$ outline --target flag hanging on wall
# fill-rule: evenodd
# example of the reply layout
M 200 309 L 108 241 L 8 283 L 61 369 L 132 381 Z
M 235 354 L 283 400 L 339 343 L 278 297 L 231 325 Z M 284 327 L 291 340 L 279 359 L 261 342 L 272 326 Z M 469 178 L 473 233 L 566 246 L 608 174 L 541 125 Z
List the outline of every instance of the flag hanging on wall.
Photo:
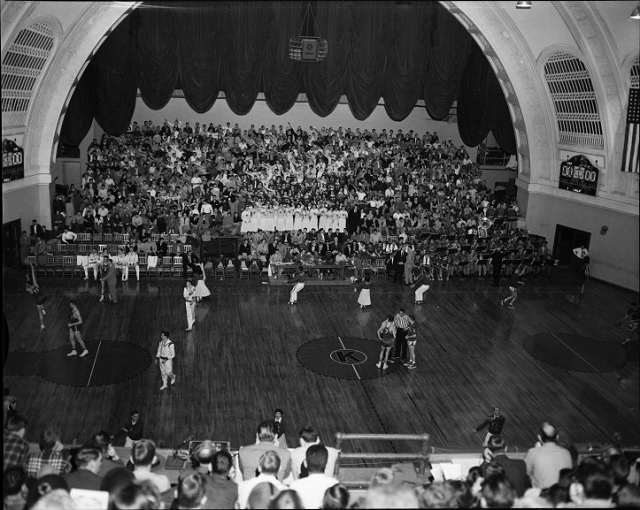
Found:
M 631 88 L 630 90 L 627 117 L 625 137 L 622 166 L 621 170 L 624 172 L 640 173 L 639 163 L 640 141 L 640 112 L 639 95 L 640 89 L 636 88 Z

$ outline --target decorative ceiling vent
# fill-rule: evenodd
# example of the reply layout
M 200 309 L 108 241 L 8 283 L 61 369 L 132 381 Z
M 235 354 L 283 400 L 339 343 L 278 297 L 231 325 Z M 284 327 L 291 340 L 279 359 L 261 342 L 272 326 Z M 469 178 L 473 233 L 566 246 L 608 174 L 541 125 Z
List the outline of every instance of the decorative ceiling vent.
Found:
M 8 49 L 2 62 L 2 119 L 5 127 L 13 127 L 24 126 L 26 122 L 26 117 L 33 91 L 42 71 L 45 66 L 54 46 L 54 32 L 50 25 L 44 22 L 36 22 L 20 31 L 12 45 Z
M 580 59 L 571 54 L 563 52 L 551 54 L 544 66 L 544 74 L 554 103 L 561 143 L 600 148 L 604 148 L 603 132 L 595 93 L 588 69 Z

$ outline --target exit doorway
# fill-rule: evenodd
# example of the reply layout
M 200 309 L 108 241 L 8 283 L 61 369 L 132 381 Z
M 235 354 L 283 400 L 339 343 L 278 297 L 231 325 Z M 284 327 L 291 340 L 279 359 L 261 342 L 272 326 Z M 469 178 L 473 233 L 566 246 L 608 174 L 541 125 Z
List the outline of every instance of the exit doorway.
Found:
M 21 235 L 21 220 L 19 219 L 3 224 L 3 267 L 8 268 L 19 265 L 20 257 L 19 239 Z
M 591 233 L 558 224 L 557 223 L 554 240 L 553 257 L 559 261 L 559 265 L 570 265 L 572 258 L 572 250 L 583 245 L 589 250 Z

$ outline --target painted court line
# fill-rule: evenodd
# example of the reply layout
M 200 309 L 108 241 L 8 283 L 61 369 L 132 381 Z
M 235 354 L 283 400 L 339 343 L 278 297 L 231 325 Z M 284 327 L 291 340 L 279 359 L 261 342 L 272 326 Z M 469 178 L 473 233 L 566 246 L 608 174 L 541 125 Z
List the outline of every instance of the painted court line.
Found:
M 93 372 L 97 361 L 100 348 L 101 344 L 101 341 L 100 341 L 98 346 L 91 371 L 89 377 L 86 387 L 89 387 Z
M 600 371 L 590 363 L 577 352 L 559 338 L 553 333 L 549 333 L 566 347 L 574 353 L 588 365 L 597 373 L 601 373 L 601 371 Z
M 355 372 L 358 379 L 359 380 L 361 380 L 361 378 L 355 366 L 356 365 L 351 365 Z M 340 336 L 338 336 L 338 338 L 342 346 L 342 348 L 346 350 L 346 348 Z

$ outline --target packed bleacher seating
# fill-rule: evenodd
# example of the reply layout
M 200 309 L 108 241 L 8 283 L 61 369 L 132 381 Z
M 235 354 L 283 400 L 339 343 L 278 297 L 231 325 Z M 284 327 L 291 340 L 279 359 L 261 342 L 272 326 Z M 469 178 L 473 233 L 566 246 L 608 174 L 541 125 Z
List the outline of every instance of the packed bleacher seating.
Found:
M 122 429 L 112 434 L 106 431 L 93 431 L 82 444 L 67 445 L 63 441 L 68 432 L 49 426 L 38 434 L 18 412 L 16 399 L 4 397 L 4 437 L 3 496 L 5 509 L 65 509 L 98 508 L 121 509 L 198 508 L 564 508 L 637 508 L 640 504 L 640 463 L 634 454 L 615 444 L 578 456 L 574 447 L 560 442 L 558 430 L 548 421 L 531 431 L 532 443 L 526 455 L 507 452 L 507 445 L 501 435 L 493 435 L 489 442 L 490 458 L 479 456 L 468 472 L 446 473 L 441 465 L 431 464 L 422 480 L 408 480 L 404 471 L 390 466 L 377 468 L 363 488 L 349 489 L 335 468 L 340 461 L 340 451 L 324 444 L 313 427 L 306 427 L 299 433 L 299 446 L 288 448 L 283 436 L 278 437 L 274 420 L 265 420 L 257 426 L 257 437 L 248 437 L 245 445 L 236 450 L 208 440 L 198 442 L 173 474 L 160 461 L 161 454 L 154 441 L 144 436 L 143 420 L 137 410 Z
M 28 250 L 43 274 L 64 273 L 62 256 L 77 256 L 76 265 L 87 267 L 86 258 L 94 248 L 115 258 L 119 249 L 137 252 L 142 274 L 181 274 L 171 266 L 191 249 L 213 275 L 215 267 L 232 265 L 237 274 L 262 274 L 274 254 L 279 262 L 301 263 L 307 266 L 335 264 L 353 266 L 356 279 L 360 268 L 400 279 L 407 253 L 414 251 L 413 277 L 426 272 L 434 279 L 491 275 L 490 254 L 500 249 L 506 257 L 501 270 L 508 275 L 519 266 L 529 273 L 549 272 L 553 264 L 543 239 L 526 232 L 515 199 L 501 198 L 488 189 L 464 147 L 456 147 L 451 140 L 440 141 L 438 135 L 355 129 L 268 127 L 241 129 L 236 125 L 201 126 L 166 122 L 161 126 L 134 123 L 122 137 L 103 136 L 100 142 L 95 138 L 89 147 L 87 168 L 79 189 L 72 185 L 54 198 L 53 231 L 32 226 Z M 206 244 L 224 235 L 249 240 L 244 253 L 210 253 Z M 326 276 L 335 272 L 319 270 L 315 274 Z

